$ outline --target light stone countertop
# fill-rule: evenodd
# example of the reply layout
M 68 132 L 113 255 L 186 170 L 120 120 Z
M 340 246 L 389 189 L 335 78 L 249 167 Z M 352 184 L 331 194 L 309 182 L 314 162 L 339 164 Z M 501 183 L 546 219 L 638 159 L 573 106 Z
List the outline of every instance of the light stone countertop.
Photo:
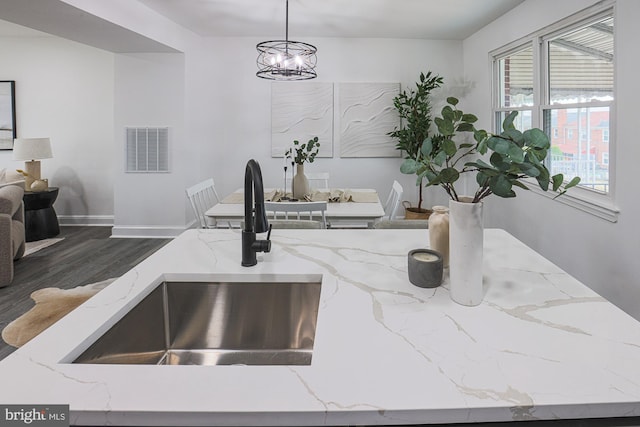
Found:
M 273 230 L 271 253 L 258 255 L 258 266 L 242 268 L 239 230 L 191 230 L 187 231 L 22 348 L 0 362 L 1 404 L 70 404 L 72 425 L 318 425 L 434 423 L 640 416 L 640 324 L 503 230 L 485 230 L 485 300 L 478 307 L 464 307 L 450 300 L 447 280 L 440 288 L 424 289 L 411 285 L 407 277 L 407 251 L 428 245 L 428 230 Z M 176 366 L 82 365 L 65 363 L 78 355 L 163 280 L 205 280 L 226 275 L 322 274 L 322 290 L 312 365 L 308 366 Z

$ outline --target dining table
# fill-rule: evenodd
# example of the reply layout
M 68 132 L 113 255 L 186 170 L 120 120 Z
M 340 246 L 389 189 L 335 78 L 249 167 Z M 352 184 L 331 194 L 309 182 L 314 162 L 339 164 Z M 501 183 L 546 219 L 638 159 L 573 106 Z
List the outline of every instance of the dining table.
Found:
M 376 190 L 363 188 L 343 189 L 334 188 L 315 190 L 307 196 L 306 200 L 300 202 L 327 200 L 327 206 L 325 215 L 330 228 L 353 227 L 360 227 L 373 228 L 374 223 L 385 215 L 384 208 Z M 244 218 L 244 194 L 243 189 L 238 189 L 224 198 L 218 203 L 206 211 L 207 222 L 219 226 L 231 226 L 239 224 Z M 265 200 L 280 201 L 282 195 L 279 190 L 271 188 L 264 188 Z

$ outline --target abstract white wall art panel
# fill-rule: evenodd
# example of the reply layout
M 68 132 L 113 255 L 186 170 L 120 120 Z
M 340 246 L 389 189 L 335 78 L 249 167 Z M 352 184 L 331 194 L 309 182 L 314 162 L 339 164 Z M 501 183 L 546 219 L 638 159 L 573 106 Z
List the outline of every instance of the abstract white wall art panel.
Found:
M 273 82 L 271 87 L 272 109 L 272 157 L 282 157 L 287 149 L 292 146 L 294 140 L 306 142 L 316 136 L 319 138 L 320 148 L 317 157 L 333 157 L 333 83 L 305 82 Z
M 400 157 L 400 151 L 395 149 L 396 141 L 386 134 L 400 125 L 400 120 L 392 100 L 398 95 L 400 88 L 400 83 L 341 83 L 337 85 L 338 111 L 338 127 L 341 157 Z

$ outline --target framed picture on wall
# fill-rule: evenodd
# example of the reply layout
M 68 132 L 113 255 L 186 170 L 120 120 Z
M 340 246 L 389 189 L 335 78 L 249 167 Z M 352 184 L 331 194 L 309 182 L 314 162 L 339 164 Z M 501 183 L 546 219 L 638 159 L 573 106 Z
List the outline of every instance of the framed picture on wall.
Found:
M 15 81 L 0 81 L 0 150 L 13 150 L 13 141 L 16 137 L 16 120 L 15 97 Z

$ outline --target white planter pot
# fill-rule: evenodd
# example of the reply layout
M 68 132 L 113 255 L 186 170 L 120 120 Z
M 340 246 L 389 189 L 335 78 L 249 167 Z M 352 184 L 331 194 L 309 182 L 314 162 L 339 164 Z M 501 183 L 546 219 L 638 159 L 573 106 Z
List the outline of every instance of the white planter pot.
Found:
M 460 197 L 460 202 L 450 200 L 449 207 L 450 259 L 450 294 L 453 301 L 466 306 L 474 306 L 480 304 L 483 298 L 483 203 L 471 203 L 471 197 Z

